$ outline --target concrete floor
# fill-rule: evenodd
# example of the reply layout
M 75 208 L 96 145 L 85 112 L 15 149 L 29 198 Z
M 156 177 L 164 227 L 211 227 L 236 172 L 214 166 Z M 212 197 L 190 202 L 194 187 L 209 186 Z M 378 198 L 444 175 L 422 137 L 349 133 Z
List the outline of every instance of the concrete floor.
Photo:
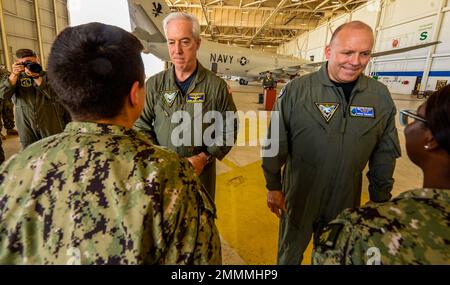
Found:
M 260 154 L 260 146 L 235 146 L 223 161 L 218 163 L 216 197 L 218 214 L 217 225 L 222 236 L 223 258 L 224 264 L 256 264 L 276 264 L 276 256 L 278 229 L 278 218 L 270 212 L 266 204 L 266 193 L 264 177 L 261 169 Z M 398 161 L 394 175 L 395 181 L 393 195 L 395 196 L 404 191 L 421 186 L 422 180 L 422 173 L 406 156 L 403 129 L 398 125 L 399 134 L 403 155 Z M 248 86 L 240 86 L 235 82 L 229 81 L 238 110 L 247 111 L 263 110 L 263 106 L 258 103 L 258 94 L 261 90 L 260 85 L 255 83 Z M 411 96 L 394 94 L 393 97 L 398 110 L 406 108 L 415 110 L 423 101 Z M 21 150 L 20 144 L 17 136 L 8 138 L 3 141 L 3 147 L 7 158 Z M 304 256 L 304 264 L 310 264 L 311 245 Z M 362 200 L 363 204 L 368 201 L 368 192 L 364 190 Z M 254 141 L 255 137 L 246 137 L 245 142 Z M 367 179 L 365 179 L 363 189 L 367 189 Z

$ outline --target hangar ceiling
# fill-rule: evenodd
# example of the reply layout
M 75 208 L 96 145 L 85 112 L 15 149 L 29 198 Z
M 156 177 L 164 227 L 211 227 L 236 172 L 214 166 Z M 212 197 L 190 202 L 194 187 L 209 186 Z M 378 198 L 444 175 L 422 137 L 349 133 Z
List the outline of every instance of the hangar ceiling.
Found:
M 304 32 L 315 28 L 328 19 L 344 13 L 350 12 L 359 6 L 367 2 L 367 0 L 283 0 L 279 1 L 269 0 L 196 0 L 189 1 L 179 0 L 165 0 L 172 10 L 184 11 L 196 15 L 200 22 L 202 35 L 204 37 L 218 42 L 250 47 L 255 46 L 273 48 L 298 36 Z

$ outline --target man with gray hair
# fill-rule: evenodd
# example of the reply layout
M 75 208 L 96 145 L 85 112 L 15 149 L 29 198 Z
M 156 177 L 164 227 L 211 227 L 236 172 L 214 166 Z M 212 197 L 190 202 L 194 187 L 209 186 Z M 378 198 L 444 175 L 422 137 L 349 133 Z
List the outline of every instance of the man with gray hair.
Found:
M 166 70 L 148 79 L 146 85 L 147 95 L 144 110 L 139 120 L 135 123 L 135 127 L 146 134 L 157 144 L 168 148 L 176 152 L 181 156 L 187 158 L 194 168 L 202 183 L 214 200 L 215 194 L 216 168 L 215 159 L 221 160 L 230 150 L 237 136 L 237 125 L 234 121 L 230 124 L 225 124 L 227 111 L 236 112 L 236 106 L 228 90 L 226 82 L 202 66 L 197 60 L 197 53 L 201 43 L 198 19 L 186 13 L 176 12 L 168 15 L 164 20 L 163 24 L 168 46 L 169 53 L 173 66 Z M 220 115 L 219 121 L 216 116 L 212 121 L 207 118 L 212 113 Z M 208 136 L 213 139 L 208 140 Z

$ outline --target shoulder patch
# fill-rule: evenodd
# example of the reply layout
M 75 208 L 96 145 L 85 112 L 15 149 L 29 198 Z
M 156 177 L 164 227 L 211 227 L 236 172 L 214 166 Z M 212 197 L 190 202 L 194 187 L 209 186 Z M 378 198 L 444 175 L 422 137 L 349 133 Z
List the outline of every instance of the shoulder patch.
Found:
M 315 245 L 332 249 L 335 248 L 335 247 L 339 234 L 344 226 L 343 224 L 330 224 L 322 230 L 322 231 L 319 238 L 315 240 Z

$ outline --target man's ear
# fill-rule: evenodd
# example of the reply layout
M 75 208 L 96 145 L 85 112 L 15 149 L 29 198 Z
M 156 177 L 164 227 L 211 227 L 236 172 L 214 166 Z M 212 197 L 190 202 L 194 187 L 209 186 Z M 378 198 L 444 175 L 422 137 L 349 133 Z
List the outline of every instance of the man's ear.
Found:
M 198 39 L 197 43 L 198 47 L 197 45 L 197 51 L 198 51 L 201 45 L 201 39 Z
M 129 94 L 129 99 L 131 106 L 135 107 L 136 105 L 137 107 L 142 99 L 141 97 L 140 99 L 139 91 L 140 89 L 139 82 L 137 81 L 133 83 L 133 84 Z
M 325 48 L 325 55 L 327 60 L 330 59 L 331 53 L 331 43 L 329 46 L 328 44 Z

